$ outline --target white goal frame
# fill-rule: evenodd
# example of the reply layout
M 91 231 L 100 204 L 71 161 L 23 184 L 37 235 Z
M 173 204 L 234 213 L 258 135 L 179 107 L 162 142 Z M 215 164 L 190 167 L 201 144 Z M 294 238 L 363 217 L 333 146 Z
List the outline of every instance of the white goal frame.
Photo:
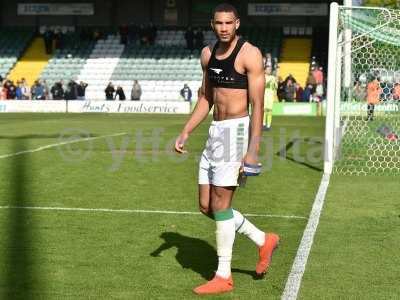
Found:
M 353 7 L 350 0 L 344 0 L 344 6 L 340 6 L 334 2 L 330 4 L 329 39 L 328 69 L 327 80 L 327 96 L 326 111 L 325 134 L 324 161 L 324 173 L 331 174 L 334 168 L 334 163 L 338 156 L 340 143 L 343 133 L 346 128 L 346 124 L 340 124 L 341 94 L 341 76 L 344 75 L 344 87 L 351 93 L 352 82 L 351 81 L 351 60 L 352 48 L 352 34 L 351 29 L 346 29 L 343 33 L 339 33 L 339 9 L 348 9 L 351 15 L 351 8 L 355 8 L 369 10 L 378 10 L 387 12 L 390 16 L 390 10 L 380 7 Z M 390 19 L 387 22 L 371 29 L 370 33 L 376 31 L 390 23 Z M 341 61 L 343 57 L 344 61 L 344 69 L 342 74 L 342 65 Z M 356 38 L 366 35 L 362 34 Z

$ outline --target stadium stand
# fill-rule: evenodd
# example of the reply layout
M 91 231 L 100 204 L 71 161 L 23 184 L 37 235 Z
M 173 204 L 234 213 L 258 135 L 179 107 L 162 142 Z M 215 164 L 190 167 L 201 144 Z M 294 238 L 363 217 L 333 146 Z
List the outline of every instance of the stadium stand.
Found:
M 313 33 L 313 27 L 291 26 L 286 26 L 282 29 L 284 37 L 282 40 L 282 46 L 280 50 L 280 61 L 278 75 L 284 79 L 290 74 L 292 75 L 301 86 L 305 86 L 310 67 Z
M 82 39 L 78 33 L 74 32 L 72 28 L 69 28 L 65 36 L 64 45 L 62 49 L 55 49 L 53 57 L 49 60 L 47 65 L 44 69 L 40 76 L 40 79 L 46 80 L 51 87 L 56 81 L 63 80 L 77 80 L 80 73 L 93 49 L 95 42 L 92 40 L 86 39 Z
M 21 56 L 31 40 L 33 36 L 33 30 L 28 28 L 8 27 L 0 28 L 0 75 L 5 78 Z
M 25 78 L 28 84 L 32 85 L 36 79 L 40 76 L 40 74 L 47 64 L 51 56 L 44 51 L 45 48 L 43 40 L 41 37 L 35 37 L 29 45 L 21 58 L 17 62 L 13 69 L 11 71 L 8 78 L 16 82 L 22 78 Z
M 139 80 L 143 91 L 142 100 L 180 100 L 179 92 L 185 82 L 188 84 L 192 91 L 196 91 L 201 84 L 202 76 L 202 72 L 199 63 L 200 50 L 197 49 L 192 52 L 186 48 L 186 43 L 183 30 L 158 30 L 157 37 L 154 46 L 147 47 L 139 46 L 135 44 L 128 45 L 125 49 L 118 64 L 115 69 L 111 79 L 115 84 L 123 87 L 125 91 L 130 91 L 134 79 Z M 206 44 L 215 42 L 214 34 L 209 30 L 204 33 L 204 40 Z
M 273 57 L 279 58 L 281 49 L 283 35 L 282 37 L 282 28 L 280 27 L 261 28 L 253 27 L 240 28 L 240 32 L 246 40 L 250 41 L 253 44 L 260 48 L 263 53 L 270 52 Z
M 45 59 L 40 59 L 43 64 L 39 78 L 46 81 L 50 87 L 57 81 L 63 80 L 64 83 L 70 80 L 87 82 L 86 99 L 105 100 L 104 90 L 110 80 L 116 86 L 121 86 L 129 96 L 134 80 L 138 80 L 143 90 L 141 100 L 181 100 L 179 92 L 185 83 L 189 86 L 193 93 L 194 101 L 197 97 L 197 91 L 201 84 L 202 72 L 199 62 L 200 48 L 191 51 L 186 48 L 185 30 L 165 28 L 159 29 L 154 45 L 140 45 L 135 42 L 123 46 L 120 42 L 120 36 L 108 28 L 103 30 L 106 34 L 96 42 L 93 38 L 84 38 L 73 28 L 52 28 L 50 29 L 63 30 L 65 36 L 62 49 L 55 49 L 53 56 L 49 56 Z M 281 27 L 269 28 L 246 27 L 241 29 L 240 33 L 244 38 L 260 48 L 263 53 L 270 52 L 274 57 L 279 58 L 281 49 L 283 32 Z M 215 34 L 210 30 L 204 30 L 204 44 L 215 44 Z M 41 38 L 37 37 L 30 46 L 34 48 L 36 57 L 40 51 L 44 56 L 44 50 L 38 47 Z M 18 71 L 19 79 L 23 76 Z
M 179 91 L 186 82 L 194 93 L 200 86 L 202 78 L 202 71 L 199 64 L 200 49 L 197 49 L 192 52 L 186 48 L 186 43 L 183 30 L 159 30 L 157 34 L 157 38 L 154 46 L 145 47 L 134 44 L 126 47 L 112 75 L 111 80 L 114 84 L 122 86 L 125 91 L 130 91 L 133 80 L 138 80 L 142 86 L 143 92 L 142 100 L 180 100 Z M 259 30 L 256 28 L 245 28 L 242 33 L 244 37 L 265 51 L 270 51 L 275 57 L 279 57 L 279 53 L 281 45 L 282 33 L 282 29 L 267 29 Z M 213 31 L 204 31 L 204 44 L 209 44 L 213 45 L 215 42 L 215 37 Z M 100 82 L 97 89 L 103 91 L 104 85 Z M 105 97 L 99 92 L 96 96 Z M 197 98 L 196 92 L 193 98 Z
M 111 78 L 114 70 L 118 64 L 121 56 L 124 50 L 124 46 L 119 43 L 120 38 L 116 35 L 109 35 L 104 39 L 98 40 L 85 64 L 82 69 L 77 79 L 88 83 L 88 87 L 86 93 L 86 97 L 89 99 L 104 99 L 104 89 Z

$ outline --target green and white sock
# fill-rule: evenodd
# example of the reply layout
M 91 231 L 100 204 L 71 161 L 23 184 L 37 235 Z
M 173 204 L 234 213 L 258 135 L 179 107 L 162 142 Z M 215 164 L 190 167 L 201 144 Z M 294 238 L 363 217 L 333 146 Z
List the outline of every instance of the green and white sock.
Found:
M 221 277 L 225 278 L 229 278 L 231 274 L 231 268 L 232 250 L 234 242 L 235 236 L 235 223 L 233 213 L 231 208 L 222 211 L 214 212 L 214 218 L 216 222 L 216 238 L 218 261 L 218 268 L 216 274 Z
M 251 240 L 259 247 L 263 245 L 265 241 L 265 233 L 259 229 L 241 214 L 239 211 L 232 209 L 234 217 L 235 227 L 236 231 L 239 233 L 243 234 L 249 238 Z

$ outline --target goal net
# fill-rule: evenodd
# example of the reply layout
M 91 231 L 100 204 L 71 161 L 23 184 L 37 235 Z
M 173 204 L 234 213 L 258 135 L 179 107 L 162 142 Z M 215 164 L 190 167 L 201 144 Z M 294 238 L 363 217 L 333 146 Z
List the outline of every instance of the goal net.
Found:
M 400 175 L 400 11 L 379 8 L 345 7 L 334 4 L 331 8 L 331 18 L 330 31 L 327 116 L 326 131 L 327 135 L 326 142 L 325 172 L 331 172 L 348 175 Z

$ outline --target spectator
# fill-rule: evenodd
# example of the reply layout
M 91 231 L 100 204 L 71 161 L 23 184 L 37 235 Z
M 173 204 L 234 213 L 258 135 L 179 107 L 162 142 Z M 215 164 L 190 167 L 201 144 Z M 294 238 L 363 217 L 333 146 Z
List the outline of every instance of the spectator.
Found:
M 190 102 L 191 105 L 192 97 L 192 92 L 188 85 L 186 84 L 184 84 L 184 87 L 180 90 L 180 94 L 182 98 L 186 101 Z
M 7 92 L 7 99 L 12 100 L 16 99 L 16 87 L 13 82 L 14 81 L 8 81 Z
M 76 100 L 77 98 L 77 84 L 72 80 L 70 80 L 67 85 L 67 87 L 65 91 L 64 96 L 65 100 Z
M 191 27 L 188 27 L 187 31 L 185 33 L 186 47 L 188 49 L 191 51 L 195 50 L 194 49 L 194 33 Z
M 9 100 L 7 99 L 9 99 L 8 96 L 8 90 L 10 85 L 10 81 L 7 79 L 5 79 L 2 85 L 4 89 L 5 95 L 5 99 Z
M 400 100 L 400 83 L 395 83 L 392 93 L 393 95 L 393 100 Z
M 34 83 L 34 84 L 31 89 L 32 99 L 33 100 L 45 100 L 45 90 L 43 85 L 37 80 Z
M 322 67 L 318 67 L 320 68 L 315 68 L 312 72 L 314 78 L 317 85 L 322 84 L 323 84 L 323 76 Z
M 375 78 L 370 82 L 368 83 L 367 88 L 367 98 L 368 108 L 367 117 L 367 121 L 372 121 L 374 116 L 374 109 L 375 105 L 380 103 L 380 95 L 382 91 L 380 87 L 380 82 L 379 78 Z
M 113 84 L 112 86 L 112 82 L 110 82 L 107 86 L 105 90 L 105 94 L 106 100 L 114 100 L 114 94 L 115 90 Z
M 287 85 L 287 83 L 290 79 L 293 85 L 294 84 L 297 82 L 295 78 L 294 78 L 292 74 L 289 74 L 285 79 L 285 85 Z
M 285 83 L 282 78 L 282 77 L 279 76 L 278 79 L 278 88 L 277 92 L 278 100 L 281 102 L 285 100 Z
M 3 82 L 0 82 L 1 85 L 0 86 L 0 100 L 7 100 L 7 90 L 4 84 L 1 84 Z
M 276 76 L 277 75 L 277 71 L 279 67 L 278 62 L 278 58 L 276 57 L 273 58 L 272 69 L 272 75 Z
M 0 73 L 0 85 L 2 85 L 3 79 L 2 75 Z
M 57 82 L 52 86 L 52 87 L 50 91 L 52 95 L 53 100 L 63 100 L 64 98 L 64 90 L 61 81 Z
M 25 79 L 26 78 L 22 78 L 21 81 L 21 88 L 22 96 L 22 100 L 27 100 L 31 99 L 31 92 L 30 88 Z
M 266 69 L 267 67 L 271 67 L 269 68 L 273 69 L 273 64 L 272 57 L 271 53 L 267 52 L 269 53 L 266 53 L 263 59 L 264 65 L 264 69 Z
M 22 83 L 21 81 L 17 81 L 16 94 L 16 99 L 18 100 L 22 100 Z
M 296 89 L 294 84 L 292 80 L 289 78 L 287 81 L 285 88 L 285 100 L 289 102 L 295 102 Z
M 88 85 L 89 84 L 82 82 L 84 81 L 80 81 L 80 83 L 77 87 L 77 99 L 80 100 L 85 100 L 85 92 Z
M 361 102 L 361 101 L 365 101 L 366 97 L 366 91 L 365 86 L 364 88 L 358 80 L 353 87 L 352 95 L 355 100 Z
M 306 82 L 306 85 L 312 85 L 312 86 L 314 90 L 317 84 L 314 76 L 313 75 L 313 70 L 309 72 Z
M 136 101 L 140 100 L 140 99 L 142 92 L 141 87 L 137 80 L 134 80 L 134 82 L 131 93 L 131 100 L 136 100 Z
M 43 100 L 49 100 L 50 98 L 50 90 L 46 80 L 41 81 L 40 79 L 39 82 L 39 83 L 43 85 L 44 89 L 44 96 L 45 96 Z
M 303 95 L 304 91 L 302 87 L 297 83 L 295 85 L 296 93 L 295 91 L 295 96 L 296 102 L 302 102 L 303 100 L 304 95 L 303 97 Z
M 308 84 L 304 90 L 303 92 L 303 96 L 302 101 L 305 102 L 311 102 L 312 97 L 313 93 L 313 86 L 310 84 Z
M 120 86 L 118 86 L 114 97 L 114 99 L 115 101 L 118 95 L 119 100 L 126 100 L 125 94 L 122 87 Z
M 196 31 L 195 36 L 195 48 L 201 50 L 203 48 L 204 44 L 204 36 L 203 32 L 201 28 L 200 28 Z

